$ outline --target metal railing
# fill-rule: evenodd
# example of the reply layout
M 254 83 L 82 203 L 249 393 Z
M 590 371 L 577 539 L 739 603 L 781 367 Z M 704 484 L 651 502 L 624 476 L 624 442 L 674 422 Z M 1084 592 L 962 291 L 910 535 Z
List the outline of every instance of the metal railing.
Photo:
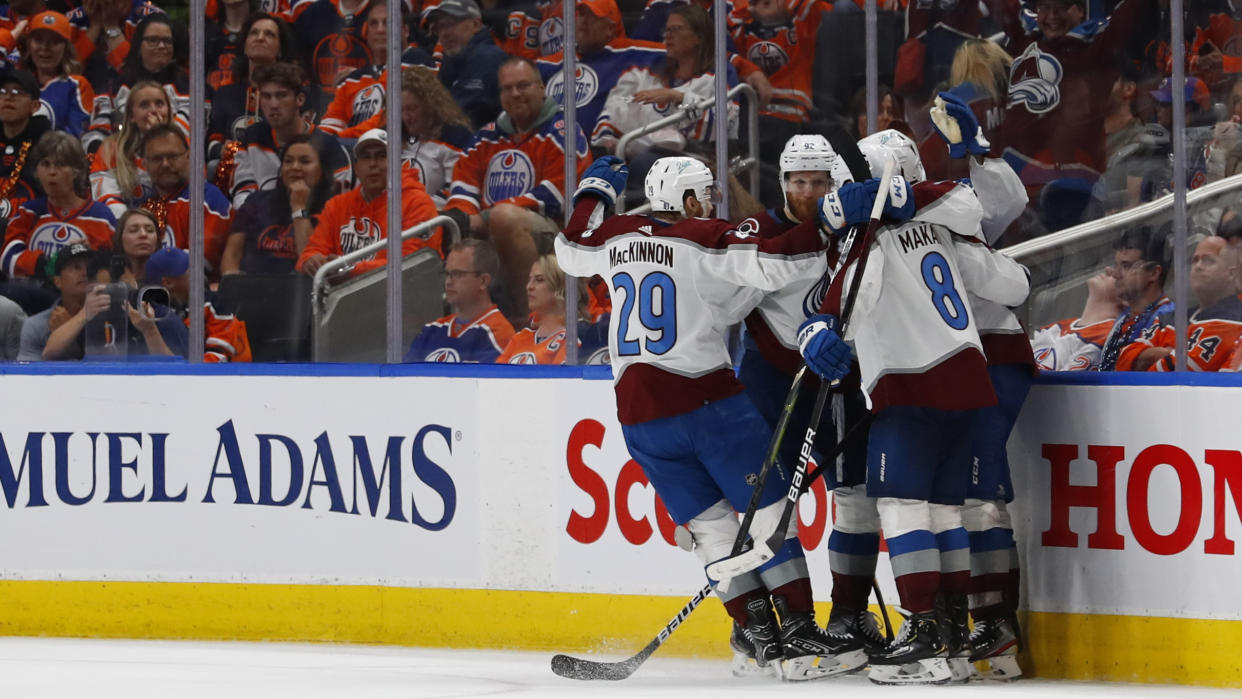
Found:
M 745 139 L 748 155 L 731 161 L 730 168 L 733 174 L 749 170 L 750 182 L 749 192 L 754 196 L 758 197 L 760 172 L 758 122 L 758 95 L 750 85 L 743 83 L 737 85 L 728 91 L 727 96 L 728 100 L 741 96 L 745 98 L 747 113 L 747 138 Z M 688 109 L 683 107 L 668 116 L 650 123 L 640 129 L 623 134 L 617 144 L 616 153 L 620 158 L 625 159 L 626 150 L 630 142 L 637 138 L 664 128 L 690 122 L 697 118 L 699 109 Z M 631 209 L 627 208 L 625 198 L 623 195 L 617 200 L 616 213 L 643 213 L 649 209 L 649 203 Z

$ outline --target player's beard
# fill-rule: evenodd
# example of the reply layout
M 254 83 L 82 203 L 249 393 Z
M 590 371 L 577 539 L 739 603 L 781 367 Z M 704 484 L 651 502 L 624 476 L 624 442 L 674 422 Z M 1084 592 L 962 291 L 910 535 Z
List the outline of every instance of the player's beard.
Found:
M 815 219 L 817 201 L 803 198 L 793 198 L 791 197 L 787 199 L 787 206 L 788 212 L 799 222 L 811 220 Z

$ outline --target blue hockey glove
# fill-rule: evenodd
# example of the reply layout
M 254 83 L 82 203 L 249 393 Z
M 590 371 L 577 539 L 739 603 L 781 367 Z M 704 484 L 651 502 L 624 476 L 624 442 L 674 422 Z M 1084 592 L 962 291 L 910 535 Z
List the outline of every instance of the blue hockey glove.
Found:
M 821 226 L 835 235 L 840 235 L 851 225 L 865 223 L 869 220 L 876 194 L 879 189 L 879 180 L 874 178 L 861 182 L 850 182 L 822 198 L 819 203 L 819 215 Z
M 990 144 L 983 135 L 982 130 L 972 110 L 966 102 L 951 92 L 940 92 L 936 98 L 930 112 L 933 124 L 937 132 L 949 145 L 949 151 L 952 158 L 964 158 L 967 153 L 975 155 L 984 155 L 990 150 Z
M 590 193 L 600 198 L 609 206 L 614 205 L 618 194 L 624 190 L 628 179 L 629 170 L 625 163 L 618 157 L 609 155 L 598 158 L 587 168 L 572 198 L 575 205 L 583 194 Z
M 810 317 L 799 326 L 798 341 L 800 352 L 809 368 L 822 378 L 831 381 L 839 380 L 850 374 L 852 351 L 837 333 L 838 321 L 836 317 L 828 314 L 818 314 Z
M 883 215 L 887 218 L 897 221 L 906 221 L 913 217 L 915 210 L 915 201 L 912 187 L 906 179 L 899 175 L 894 175 L 890 191 L 886 200 Z

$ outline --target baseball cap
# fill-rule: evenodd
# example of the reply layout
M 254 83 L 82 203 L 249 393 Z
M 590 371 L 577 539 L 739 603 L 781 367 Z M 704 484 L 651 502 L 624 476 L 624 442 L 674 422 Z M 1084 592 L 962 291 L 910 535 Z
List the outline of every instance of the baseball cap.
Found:
M 93 257 L 95 253 L 86 243 L 76 242 L 62 248 L 56 255 L 53 261 L 53 274 L 57 276 L 70 261 L 78 257 Z
M 1211 109 L 1211 97 L 1210 92 L 1203 80 L 1193 77 L 1187 77 L 1183 90 L 1184 100 L 1189 103 L 1193 102 L 1199 105 L 1203 110 Z M 1158 102 L 1166 104 L 1173 102 L 1174 87 L 1171 78 L 1164 78 L 1156 89 L 1150 92 L 1151 96 Z
M 617 28 L 623 30 L 623 26 L 621 14 L 618 6 L 615 0 L 578 0 L 578 5 L 587 8 L 598 17 L 611 19 Z
M 438 4 L 427 10 L 427 16 L 429 20 L 434 18 L 434 13 L 441 12 L 457 18 L 481 18 L 481 11 L 478 4 L 473 0 L 441 0 Z
M 57 34 L 67 41 L 72 41 L 71 27 L 66 15 L 53 11 L 44 11 L 36 15 L 29 20 L 28 27 L 28 31 L 39 30 L 50 30 Z
M 388 137 L 386 129 L 373 128 L 367 131 L 360 136 L 354 144 L 353 151 L 356 156 L 364 144 L 375 142 L 380 143 L 386 150 L 388 143 Z
M 189 255 L 185 250 L 175 248 L 163 248 L 157 251 L 148 258 L 144 271 L 144 283 L 151 284 L 157 284 L 165 277 L 177 277 L 187 272 L 189 265 Z
M 13 67 L 8 67 L 0 71 L 0 85 L 8 83 L 15 83 L 26 92 L 34 98 L 38 99 L 41 93 L 40 87 L 35 76 L 26 71 Z

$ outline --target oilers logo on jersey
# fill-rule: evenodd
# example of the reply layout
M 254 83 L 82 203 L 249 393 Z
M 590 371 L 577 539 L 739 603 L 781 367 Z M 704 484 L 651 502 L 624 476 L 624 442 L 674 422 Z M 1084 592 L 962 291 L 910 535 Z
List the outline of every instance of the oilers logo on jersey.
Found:
M 1056 108 L 1061 100 L 1059 87 L 1064 74 L 1062 65 L 1054 55 L 1042 52 L 1036 43 L 1032 43 L 1012 64 L 1010 76 L 1010 86 L 1008 95 L 1010 102 L 1024 104 L 1028 111 L 1035 114 L 1043 114 Z
M 339 237 L 342 253 L 347 254 L 358 250 L 383 238 L 382 230 L 377 223 L 366 217 L 351 217 L 346 225 L 340 229 Z M 373 256 L 365 259 L 373 259 Z
M 610 355 L 607 347 L 602 347 L 589 355 L 582 363 L 586 365 L 596 366 L 601 365 L 608 365 L 610 362 Z
M 243 140 L 243 135 L 247 128 L 261 120 L 257 114 L 246 114 L 235 119 L 230 127 L 231 139 L 239 141 Z
M 786 66 L 789 62 L 789 56 L 779 44 L 769 41 L 762 41 L 753 45 L 748 52 L 747 58 L 761 69 L 767 75 L 771 75 Z
M 350 126 L 354 126 L 369 119 L 382 110 L 384 102 L 384 90 L 382 84 L 376 83 L 360 90 L 355 96 L 353 103 L 353 115 L 350 121 Z
M 34 116 L 42 116 L 47 119 L 52 129 L 63 128 L 64 124 L 57 124 L 55 112 L 50 103 L 45 99 L 39 99 L 39 105 L 35 112 Z
M 429 353 L 423 361 L 435 363 L 459 363 L 462 361 L 460 355 L 456 349 L 449 347 L 440 347 Z
M 576 68 L 574 81 L 576 106 L 582 108 L 589 104 L 597 95 L 599 90 L 599 78 L 595 70 L 588 65 L 580 64 Z M 554 75 L 547 84 L 547 94 L 556 101 L 563 104 L 564 84 L 564 71 L 562 70 Z
M 539 45 L 541 55 L 546 56 L 552 55 L 561 51 L 563 47 L 564 27 L 562 18 L 558 16 L 546 20 L 539 26 Z
M 50 257 L 67 245 L 80 241 L 85 242 L 87 238 L 86 234 L 79 228 L 70 224 L 59 222 L 39 226 L 32 232 L 28 249 L 40 252 Z
M 484 179 L 484 201 L 487 206 L 526 194 L 533 188 L 535 175 L 533 163 L 525 153 L 519 150 L 510 149 L 496 153 L 489 162 Z
M 536 357 L 533 352 L 523 352 L 516 354 L 509 359 L 509 364 L 533 365 L 537 363 Z

